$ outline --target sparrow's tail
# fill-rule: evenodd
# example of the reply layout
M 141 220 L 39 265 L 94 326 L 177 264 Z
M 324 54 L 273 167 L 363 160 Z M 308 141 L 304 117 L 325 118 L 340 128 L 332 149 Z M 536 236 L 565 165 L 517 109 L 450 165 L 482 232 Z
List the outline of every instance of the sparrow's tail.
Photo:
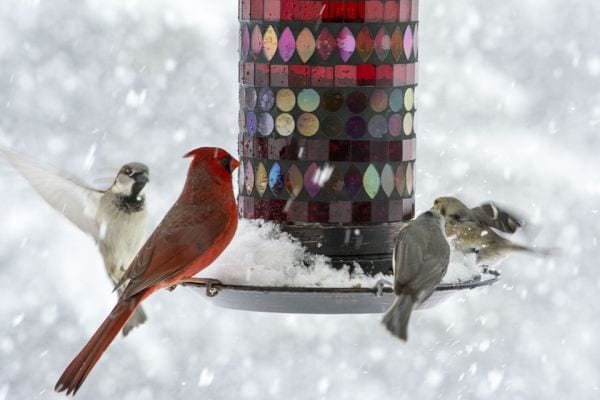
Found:
M 391 333 L 403 340 L 406 341 L 408 336 L 407 333 L 409 319 L 413 308 L 414 303 L 410 295 L 401 295 L 396 298 L 393 304 L 383 317 L 382 322 Z
M 123 328 L 122 332 L 123 336 L 127 336 L 132 330 L 142 324 L 147 320 L 147 316 L 145 312 L 140 305 L 135 311 L 131 317 L 127 322 Z
M 55 386 L 55 390 L 58 392 L 66 391 L 67 395 L 76 393 L 94 366 L 108 347 L 124 326 L 142 300 L 150 293 L 146 291 L 127 299 L 120 299 L 109 315 L 81 351 L 68 366 L 59 379 Z
M 556 256 L 560 255 L 560 249 L 556 248 L 552 248 L 530 247 L 513 243 L 511 245 L 511 249 L 515 251 L 521 251 L 531 253 L 531 254 L 543 257 L 549 257 Z

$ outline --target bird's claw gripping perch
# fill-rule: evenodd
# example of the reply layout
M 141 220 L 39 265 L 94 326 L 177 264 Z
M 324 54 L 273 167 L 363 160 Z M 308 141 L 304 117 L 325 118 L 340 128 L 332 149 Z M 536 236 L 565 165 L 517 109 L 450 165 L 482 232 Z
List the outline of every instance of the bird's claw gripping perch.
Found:
M 186 284 L 193 284 L 202 285 L 206 286 L 206 297 L 215 297 L 219 293 L 222 283 L 219 279 L 205 278 L 186 278 L 181 280 L 181 284 L 185 285 Z
M 376 283 L 375 287 L 376 291 L 376 295 L 377 297 L 381 297 L 383 294 L 384 289 L 386 286 L 391 287 L 393 287 L 393 283 L 385 279 L 381 279 Z

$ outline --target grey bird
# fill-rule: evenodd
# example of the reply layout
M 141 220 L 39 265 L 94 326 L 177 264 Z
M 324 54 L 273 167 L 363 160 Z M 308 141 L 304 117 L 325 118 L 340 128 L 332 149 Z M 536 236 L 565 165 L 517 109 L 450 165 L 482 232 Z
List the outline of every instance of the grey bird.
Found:
M 408 324 L 413 308 L 429 298 L 440 282 L 445 274 L 450 260 L 450 247 L 443 231 L 444 217 L 432 211 L 426 211 L 420 215 L 412 222 L 400 230 L 394 250 L 393 258 L 394 280 L 394 292 L 397 296 L 393 304 L 383 317 L 382 322 L 392 334 L 406 341 L 408 337 Z
M 553 254 L 554 250 L 548 249 L 535 249 L 524 245 L 516 244 L 496 233 L 501 232 L 512 234 L 525 225 L 523 219 L 491 202 L 486 203 L 474 208 L 470 208 L 456 198 L 447 196 L 437 198 L 434 202 L 432 209 L 444 216 L 446 221 L 445 228 L 446 235 L 451 239 L 456 250 L 465 254 L 475 253 L 477 258 L 477 264 L 486 267 L 497 264 L 514 252 L 519 251 L 545 255 Z
M 149 180 L 149 171 L 147 166 L 141 163 L 133 162 L 123 165 L 119 171 L 112 185 L 107 190 L 98 190 L 85 185 L 55 169 L 30 158 L 4 148 L 0 147 L 0 155 L 4 158 L 30 183 L 33 188 L 48 204 L 61 213 L 82 231 L 92 236 L 97 244 L 104 261 L 106 271 L 113 284 L 118 282 L 142 245 L 146 235 L 147 214 L 144 190 Z M 125 336 L 134 328 L 147 320 L 144 310 L 139 307 L 122 331 Z

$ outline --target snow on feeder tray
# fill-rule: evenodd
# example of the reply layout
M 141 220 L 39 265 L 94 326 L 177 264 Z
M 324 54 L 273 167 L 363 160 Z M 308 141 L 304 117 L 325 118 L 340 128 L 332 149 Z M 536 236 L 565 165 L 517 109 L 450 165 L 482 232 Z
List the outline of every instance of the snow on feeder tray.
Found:
M 297 0 L 239 0 L 240 39 L 239 86 L 240 114 L 239 153 L 240 157 L 238 206 L 242 220 L 262 220 L 276 222 L 282 230 L 297 238 L 308 252 L 327 256 L 329 271 L 357 265 L 365 276 L 391 273 L 394 241 L 401 227 L 415 216 L 414 177 L 416 141 L 414 125 L 418 56 L 418 0 L 357 0 L 349 1 Z M 340 281 L 337 288 L 294 287 L 284 279 L 271 287 L 236 285 L 222 279 L 222 284 L 214 286 L 219 294 L 211 299 L 217 304 L 232 308 L 265 311 L 320 313 L 382 312 L 392 300 L 391 291 L 376 299 L 372 289 Z M 481 279 L 441 285 L 436 294 L 494 283 L 497 277 L 485 274 Z M 251 249 L 238 249 L 243 254 Z

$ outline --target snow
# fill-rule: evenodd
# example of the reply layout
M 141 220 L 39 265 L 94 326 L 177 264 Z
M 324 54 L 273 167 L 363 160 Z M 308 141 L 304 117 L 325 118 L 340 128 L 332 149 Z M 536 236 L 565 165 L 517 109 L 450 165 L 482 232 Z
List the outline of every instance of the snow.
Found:
M 517 242 L 562 249 L 561 256 L 549 260 L 516 253 L 503 263 L 501 282 L 491 287 L 462 292 L 436 308 L 412 314 L 408 343 L 402 344 L 379 326 L 380 315 L 282 315 L 216 309 L 187 288 L 156 293 L 144 303 L 150 318 L 144 327 L 115 340 L 78 394 L 77 399 L 284 399 L 533 399 L 598 398 L 600 394 L 600 321 L 598 317 L 600 197 L 598 50 L 599 3 L 588 1 L 569 5 L 557 0 L 487 2 L 460 0 L 452 2 L 421 2 L 419 85 L 417 89 L 418 149 L 416 168 L 417 213 L 426 210 L 439 195 L 455 195 L 472 205 L 491 199 L 520 211 L 542 230 L 533 240 Z M 237 144 L 237 1 L 210 3 L 179 0 L 120 1 L 116 0 L 52 1 L 3 0 L 0 7 L 0 142 L 89 181 L 110 177 L 126 162 L 136 160 L 150 165 L 150 228 L 155 226 L 179 194 L 189 162 L 180 156 L 198 145 L 218 145 L 235 154 Z M 59 375 L 106 316 L 116 301 L 94 243 L 52 210 L 8 166 L 0 165 L 0 288 L 0 399 L 57 399 L 52 389 Z M 136 108 L 126 104 L 128 93 L 135 94 Z

